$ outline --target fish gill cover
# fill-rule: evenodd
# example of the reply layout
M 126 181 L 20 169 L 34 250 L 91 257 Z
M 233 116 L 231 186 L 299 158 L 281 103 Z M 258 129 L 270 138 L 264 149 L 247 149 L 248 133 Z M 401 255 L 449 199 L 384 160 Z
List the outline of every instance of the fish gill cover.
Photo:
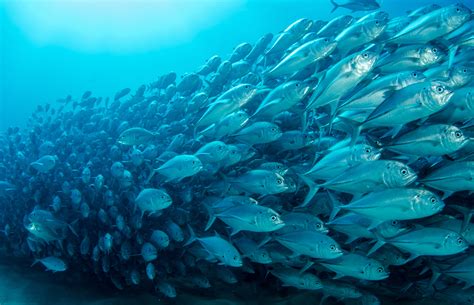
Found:
M 445 6 L 429 5 L 395 18 L 380 10 L 355 18 L 347 14 L 330 20 L 298 19 L 276 34 L 265 34 L 256 42 L 239 44 L 228 58 L 212 55 L 203 65 L 180 77 L 172 71 L 139 88 L 124 88 L 111 97 L 100 97 L 87 90 L 82 96 L 63 96 L 53 104 L 38 106 L 27 129 L 9 128 L 1 138 L 0 222 L 2 227 L 1 243 L 10 255 L 31 258 L 33 265 L 54 272 L 91 274 L 119 290 L 142 289 L 170 299 L 185 291 L 215 295 L 222 289 L 231 291 L 234 285 L 251 285 L 244 298 L 250 298 L 261 288 L 275 293 L 304 291 L 326 303 L 330 299 L 349 304 L 380 304 L 380 299 L 448 301 L 452 304 L 473 304 L 474 267 L 474 225 L 471 220 L 473 212 L 474 171 L 473 24 L 471 9 L 462 4 Z M 372 10 L 380 8 L 378 2 L 368 1 L 333 1 L 335 9 Z

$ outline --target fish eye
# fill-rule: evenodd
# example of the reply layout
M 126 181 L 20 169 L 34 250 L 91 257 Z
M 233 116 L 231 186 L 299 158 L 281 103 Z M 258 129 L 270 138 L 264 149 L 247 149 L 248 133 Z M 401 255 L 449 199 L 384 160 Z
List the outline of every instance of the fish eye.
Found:
M 370 153 L 371 151 L 371 149 L 370 148 L 366 148 L 365 151 L 366 153 Z
M 246 90 L 247 89 L 251 87 L 249 85 L 245 85 Z
M 413 77 L 417 77 L 419 75 L 415 72 L 413 72 L 412 75 Z
M 317 229 L 320 229 L 321 228 L 321 224 L 317 223 L 316 226 Z
M 435 53 L 439 52 L 438 51 L 437 48 L 432 48 L 432 52 Z
M 326 38 L 325 37 L 324 42 L 329 42 L 329 40 L 330 39 Z
M 273 215 L 272 214 L 271 219 L 272 221 L 276 221 L 277 219 L 277 217 Z
M 407 175 L 408 173 L 409 172 L 405 169 L 401 169 L 401 171 L 400 171 L 403 176 Z
M 459 245 L 461 245 L 465 242 L 464 241 L 460 236 L 457 240 L 457 244 Z
M 281 179 L 277 179 L 277 184 L 282 184 L 283 181 Z
M 379 25 L 379 21 L 378 20 L 374 22 L 376 23 L 374 24 Z
M 238 256 L 236 255 L 234 255 L 233 260 L 238 260 Z
M 463 69 L 463 73 L 467 73 L 467 69 Z
M 435 203 L 437 201 L 435 197 L 431 197 L 430 200 L 431 203 Z
M 276 130 L 276 128 L 274 127 L 270 129 L 275 132 Z
M 368 58 L 368 53 L 364 53 L 363 56 L 363 58 Z
M 296 83 L 295 86 L 298 87 L 301 85 L 298 83 Z
M 461 11 L 460 8 L 457 8 L 456 11 L 457 12 L 459 13 Z
M 330 248 L 330 250 L 335 251 L 336 249 L 336 245 L 331 245 Z
M 192 161 L 193 166 L 196 162 L 194 161 Z
M 394 226 L 398 225 L 398 221 L 396 220 L 392 220 L 391 224 Z
M 436 90 L 438 93 L 442 93 L 444 90 L 445 89 L 441 86 L 437 86 L 436 89 Z
M 459 138 L 463 135 L 462 134 L 460 131 L 456 131 L 455 134 L 456 137 Z
M 378 273 L 383 273 L 384 271 L 385 270 L 381 267 L 380 266 L 377 270 Z

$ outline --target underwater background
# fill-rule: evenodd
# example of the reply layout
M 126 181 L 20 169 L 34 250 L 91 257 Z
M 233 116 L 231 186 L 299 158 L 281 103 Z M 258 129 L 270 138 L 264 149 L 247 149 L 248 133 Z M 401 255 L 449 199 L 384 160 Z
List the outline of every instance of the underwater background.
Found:
M 222 56 L 231 54 L 234 47 L 244 41 L 254 42 L 265 33 L 276 33 L 298 18 L 328 19 L 348 13 L 344 8 L 331 13 L 332 6 L 329 0 L 196 0 L 178 0 L 98 1 L 76 0 L 72 1 L 26 0 L 0 0 L 0 99 L 0 130 L 10 126 L 25 126 L 26 120 L 38 104 L 50 103 L 61 97 L 68 95 L 78 96 L 88 89 L 100 96 L 110 96 L 123 87 L 134 88 L 154 80 L 159 75 L 172 71 L 180 75 L 202 65 L 206 59 L 215 54 Z M 397 16 L 419 7 L 429 4 L 445 5 L 457 2 L 449 0 L 384 0 L 381 7 L 392 16 Z M 354 16 L 361 16 L 364 12 L 356 12 Z
M 316 115 L 317 87 L 305 89 L 297 105 L 308 107 L 284 123 L 260 127 L 260 112 L 269 111 L 275 117 L 264 96 L 288 83 L 307 86 L 324 79 L 321 73 L 361 48 L 322 57 L 320 71 L 299 82 L 299 73 L 268 72 L 302 43 L 276 58 L 260 54 L 253 67 L 260 80 L 248 95 L 250 114 L 240 125 L 256 126 L 245 134 L 237 130 L 220 137 L 219 131 L 204 129 L 240 111 L 224 109 L 212 114 L 213 102 L 244 83 L 238 78 L 212 93 L 194 114 L 190 109 L 201 89 L 179 88 L 168 101 L 186 101 L 186 114 L 169 105 L 158 117 L 158 126 L 149 118 L 150 108 L 131 108 L 141 103 L 157 105 L 152 96 L 167 96 L 168 87 L 160 87 L 171 71 L 176 72 L 176 85 L 216 55 L 224 60 L 237 55 L 236 47 L 247 41 L 253 46 L 264 34 L 281 35 L 290 24 L 303 18 L 328 21 L 346 15 L 359 18 L 373 11 L 387 12 L 390 18 L 403 16 L 423 6 L 474 8 L 470 1 L 432 0 L 379 0 L 380 10 L 354 11 L 334 7 L 330 0 L 97 0 L 0 0 L 0 245 L 0 305 L 39 304 L 297 304 L 474 304 L 472 253 L 472 173 L 474 169 L 472 120 L 435 115 L 437 111 L 403 123 L 404 127 L 376 125 L 373 130 L 348 120 L 336 125 L 332 135 L 332 110 L 320 117 Z M 350 214 L 342 207 L 358 200 L 377 201 L 404 192 L 412 186 L 419 192 L 413 197 L 430 196 L 432 210 L 396 220 L 394 237 L 336 230 L 337 221 Z M 458 47 L 453 69 L 448 59 L 459 36 L 454 38 L 400 42 L 444 53 L 427 67 L 405 69 L 429 72 L 429 80 L 413 80 L 414 89 L 419 81 L 450 92 L 472 88 L 472 41 Z M 342 160 L 344 169 L 369 161 L 400 167 L 403 182 L 383 178 L 381 189 L 360 183 L 361 172 L 350 187 L 342 190 L 322 183 L 330 178 L 312 176 L 319 162 L 328 160 L 329 172 Z M 429 247 L 438 232 L 428 230 L 450 227 L 452 220 L 455 244 L 437 256 L 395 247 L 394 238 L 412 232 Z M 426 177 L 453 164 L 470 175 L 461 188 L 447 189 Z M 331 253 L 316 254 L 302 246 L 307 241 L 300 241 L 302 221 L 319 221 L 314 238 L 331 249 Z M 464 141 L 441 152 L 423 142 L 428 132 L 433 138 L 445 131 L 429 127 L 451 125 L 450 131 Z M 385 64 L 370 77 L 360 79 L 342 96 L 349 97 L 379 77 L 401 72 L 384 56 Z M 265 269 L 252 254 L 265 248 L 287 255 Z M 238 221 L 256 212 L 267 213 L 273 223 L 244 225 Z M 228 155 L 233 148 L 243 155 L 239 164 L 226 165 L 218 151 L 224 149 Z M 372 210 L 382 222 L 363 223 L 368 232 L 392 219 L 379 207 Z M 367 42 L 361 45 L 379 60 L 377 52 L 397 56 L 398 46 L 377 50 Z M 343 254 L 345 258 L 354 255 L 343 269 L 322 264 Z M 296 130 L 305 140 L 301 147 L 291 148 L 294 142 L 281 140 Z M 415 138 L 408 148 L 388 148 L 404 136 Z M 370 265 L 359 275 L 345 269 L 360 264 Z M 455 67 L 470 75 L 461 80 L 452 77 Z M 469 11 L 469 27 L 460 37 L 472 36 L 472 15 Z M 157 231 L 170 236 L 165 245 L 153 234 Z M 203 88 L 210 85 L 211 73 L 203 73 Z M 402 260 L 392 264 L 367 258 L 377 251 L 377 260 Z M 95 97 L 111 98 L 104 107 Z M 247 205 L 259 202 L 262 208 L 242 208 Z M 446 212 L 445 203 L 460 206 Z M 313 262 L 297 260 L 311 255 Z M 366 187 L 367 191 L 357 195 L 357 189 Z M 187 168 L 191 161 L 201 167 Z M 198 262 L 207 262 L 195 272 Z M 303 215 L 320 216 L 309 220 Z M 361 0 L 363 6 L 374 0 Z

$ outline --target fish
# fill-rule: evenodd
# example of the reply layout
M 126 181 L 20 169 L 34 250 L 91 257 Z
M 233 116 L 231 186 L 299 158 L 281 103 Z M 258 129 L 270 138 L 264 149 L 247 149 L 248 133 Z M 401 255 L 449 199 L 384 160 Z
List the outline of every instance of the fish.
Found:
M 465 239 L 459 234 L 449 230 L 437 228 L 430 228 L 420 227 L 413 230 L 397 236 L 385 240 L 379 237 L 377 242 L 368 253 L 373 253 L 380 247 L 387 243 L 388 243 L 406 252 L 410 253 L 410 257 L 406 261 L 410 261 L 421 255 L 442 256 L 457 254 L 463 252 L 469 247 Z
M 324 288 L 319 278 L 315 275 L 311 273 L 307 272 L 301 272 L 292 268 L 285 268 L 272 270 L 269 272 L 283 282 L 283 286 L 290 286 L 295 287 L 299 289 L 312 290 L 318 290 Z
M 52 271 L 53 273 L 66 271 L 68 268 L 67 264 L 61 259 L 53 256 L 43 258 L 37 259 L 36 258 L 32 266 L 38 263 L 40 263 L 44 265 L 47 269 L 47 271 Z
M 285 247 L 292 251 L 297 255 L 305 255 L 313 258 L 322 259 L 334 259 L 343 255 L 342 250 L 335 240 L 324 234 L 313 231 L 294 231 L 276 235 L 274 239 Z
M 230 303 L 229 287 L 240 298 L 276 303 L 313 303 L 376 304 L 397 302 L 472 304 L 472 249 L 474 241 L 471 200 L 473 189 L 474 135 L 472 7 L 467 4 L 427 4 L 396 16 L 387 4 L 372 0 L 332 0 L 334 10 L 346 8 L 349 15 L 297 18 L 281 28 L 254 35 L 256 39 L 239 41 L 228 53 L 208 53 L 198 66 L 185 68 L 181 73 L 162 71 L 157 77 L 135 87 L 110 88 L 111 95 L 83 89 L 81 94 L 61 94 L 56 103 L 47 102 L 36 105 L 24 128 L 12 126 L 0 132 L 0 238 L 7 260 L 32 258 L 46 269 L 74 279 L 86 275 L 92 284 L 98 281 L 116 290 L 130 290 L 180 304 L 191 295 L 212 295 L 215 303 Z
M 172 200 L 166 191 L 158 189 L 148 188 L 142 190 L 135 199 L 136 206 L 141 210 L 142 216 L 147 212 L 151 214 L 157 213 L 162 210 L 167 208 L 172 204 Z
M 327 262 L 321 263 L 321 265 L 330 270 L 336 273 L 336 279 L 345 276 L 353 277 L 359 279 L 373 281 L 383 280 L 389 277 L 389 272 L 385 270 L 384 266 L 381 263 L 374 259 L 368 258 L 362 255 L 353 253 L 349 254 L 346 254 L 334 260 Z
M 351 10 L 352 12 L 361 11 L 368 11 L 375 10 L 380 8 L 380 4 L 375 0 L 364 0 L 360 1 L 348 0 L 338 3 L 336 1 L 332 0 L 331 0 L 331 4 L 334 6 L 331 12 L 332 13 L 333 12 L 340 7 L 346 8 Z
M 390 220 L 408 220 L 429 217 L 442 211 L 445 206 L 444 202 L 434 193 L 424 189 L 406 188 L 394 188 L 370 193 L 357 200 L 352 202 L 347 205 L 335 207 L 332 215 L 334 216 L 339 209 L 350 211 L 379 221 L 377 224 Z
M 196 241 L 207 251 L 209 255 L 221 262 L 224 265 L 232 267 L 240 267 L 243 265 L 241 256 L 237 249 L 231 244 L 218 235 L 208 237 L 204 237 L 200 238 L 195 235 L 191 227 L 188 227 L 190 234 L 190 239 L 183 245 L 186 246 Z
M 269 208 L 254 204 L 242 204 L 227 208 L 223 211 L 215 214 L 210 207 L 209 209 L 210 219 L 205 229 L 211 228 L 210 227 L 214 221 L 212 219 L 218 218 L 231 227 L 232 231 L 231 235 L 234 235 L 241 231 L 262 232 L 271 232 L 279 229 L 285 226 L 285 223 L 281 219 L 279 214 L 270 208 Z
M 456 4 L 437 9 L 418 18 L 412 22 L 406 27 L 390 39 L 390 42 L 395 43 L 425 43 L 433 40 L 450 32 L 459 27 L 470 18 L 471 11 L 465 6 L 461 4 Z

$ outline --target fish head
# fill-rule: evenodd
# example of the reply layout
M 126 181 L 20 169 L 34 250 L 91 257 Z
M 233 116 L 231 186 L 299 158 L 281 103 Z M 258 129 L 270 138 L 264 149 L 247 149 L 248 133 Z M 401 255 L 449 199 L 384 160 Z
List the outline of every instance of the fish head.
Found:
M 221 160 L 225 158 L 229 152 L 229 150 L 228 146 L 224 143 L 216 140 L 213 155 L 215 156 L 215 160 Z
M 354 146 L 354 152 L 353 150 L 355 160 L 360 161 L 374 161 L 380 159 L 381 155 L 381 150 L 371 146 L 370 145 L 362 144 L 363 145 L 358 145 Z
M 259 210 L 257 215 L 256 216 L 256 221 L 259 227 L 265 231 L 272 231 L 277 230 L 285 226 L 285 224 L 278 213 L 273 210 L 269 208 L 268 208 L 263 210 L 263 209 Z
M 397 220 L 390 220 L 384 222 L 377 226 L 376 230 L 383 236 L 386 238 L 390 238 L 391 237 L 396 236 L 406 231 L 407 229 L 404 225 L 404 224 Z
M 468 143 L 469 139 L 470 138 L 465 135 L 464 135 L 463 131 L 457 127 L 453 125 L 449 125 L 444 128 L 442 136 L 442 140 L 444 145 L 453 149 L 453 150 L 457 150 L 461 148 Z
M 190 156 L 187 157 L 189 158 L 183 159 L 185 168 L 187 168 L 190 173 L 197 173 L 203 169 L 203 164 L 199 158 L 190 155 Z
M 244 111 L 244 110 L 240 110 L 236 112 L 233 115 L 232 120 L 234 124 L 235 122 L 235 126 L 238 126 L 242 127 L 249 121 L 250 117 L 247 112 Z
M 238 95 L 240 95 L 240 100 L 243 101 L 247 101 L 249 100 L 257 94 L 257 89 L 254 85 L 248 84 L 240 84 L 238 88 Z
M 377 18 L 369 22 L 367 22 L 367 30 L 370 34 L 370 36 L 374 39 L 381 35 L 385 30 L 387 27 L 388 23 L 388 19 L 383 18 Z
M 30 224 L 26 225 L 26 229 L 31 233 L 35 233 L 43 231 L 42 230 L 40 225 L 36 223 L 28 223 Z
M 365 291 L 360 299 L 360 303 L 364 305 L 380 305 L 381 303 L 379 299 L 374 295 L 370 293 L 366 292 Z
M 271 123 L 268 124 L 268 125 L 264 127 L 263 132 L 265 134 L 264 138 L 268 140 L 272 140 L 272 141 L 276 140 L 282 136 L 282 132 L 279 126 L 275 124 Z
M 119 178 L 123 177 L 125 169 L 124 165 L 120 162 L 116 161 L 118 162 L 113 163 L 113 164 L 111 167 L 111 173 L 115 178 Z
M 432 82 L 429 89 L 430 93 L 430 98 L 428 101 L 426 106 L 431 109 L 431 108 L 435 110 L 435 111 L 443 107 L 448 104 L 450 100 L 453 95 L 453 91 L 447 86 L 441 82 Z
M 362 272 L 363 272 L 365 277 L 370 280 L 381 280 L 385 279 L 389 277 L 389 273 L 379 261 L 373 259 L 369 259 L 369 262 L 363 267 Z
M 267 190 L 269 194 L 274 194 L 284 192 L 288 189 L 288 186 L 286 182 L 284 177 L 277 173 L 273 172 L 272 173 L 271 175 L 267 175 L 265 184 Z
M 472 12 L 469 8 L 462 4 L 461 3 L 457 3 L 457 4 L 450 6 L 452 7 L 447 7 L 445 10 L 445 15 L 442 17 L 448 26 L 449 27 L 453 29 L 457 28 L 466 22 L 471 18 L 471 14 Z
M 258 249 L 254 251 L 253 250 L 252 256 L 253 260 L 258 263 L 263 264 L 271 264 L 272 262 L 271 256 L 270 255 L 266 249 Z
M 418 212 L 423 215 L 427 214 L 432 215 L 436 213 L 441 212 L 445 206 L 445 202 L 435 194 L 430 191 L 423 189 L 419 189 L 416 193 L 413 198 L 414 202 L 413 206 L 416 212 Z
M 453 67 L 450 74 L 450 83 L 455 87 L 459 87 L 464 85 L 470 82 L 473 78 L 474 73 L 473 72 L 473 68 L 461 65 L 460 65 Z
M 364 75 L 371 71 L 379 57 L 377 53 L 369 51 L 364 51 L 354 55 L 352 68 L 353 68 L 355 72 L 361 75 Z
M 469 247 L 469 245 L 465 238 L 459 234 L 455 232 L 449 231 L 451 232 L 447 233 L 444 239 L 444 243 L 443 245 L 445 250 L 448 250 L 449 253 L 457 253 L 461 252 L 465 250 Z
M 317 290 L 322 288 L 323 286 L 321 280 L 315 275 L 311 273 L 303 273 L 300 278 L 299 281 L 299 285 L 302 289 L 313 290 Z
M 333 38 L 335 37 L 327 37 L 323 38 L 320 38 L 316 40 L 315 39 L 311 49 L 313 54 L 317 55 L 318 57 L 322 57 L 327 56 L 333 52 L 336 49 L 337 45 L 337 41 Z
M 289 32 L 293 33 L 297 35 L 302 35 L 308 31 L 313 25 L 313 20 L 305 18 L 302 18 L 297 20 L 286 28 L 284 32 Z
M 330 257 L 335 258 L 341 257 L 343 254 L 343 252 L 340 246 L 335 242 L 331 242 L 327 244 L 327 250 Z
M 401 187 L 406 186 L 414 182 L 417 178 L 417 174 L 408 166 L 401 162 L 397 161 L 389 161 L 386 165 L 386 170 L 383 174 L 383 178 L 385 185 L 392 188 L 395 187 Z
M 412 71 L 410 72 L 404 72 L 400 73 L 399 81 L 400 85 L 400 86 L 405 87 L 414 84 L 422 82 L 426 80 L 426 77 L 422 72 L 418 71 Z
M 353 16 L 349 15 L 345 15 L 340 17 L 341 28 L 346 28 L 348 27 L 355 22 L 355 18 Z
M 233 267 L 242 267 L 243 265 L 243 261 L 241 255 L 237 252 L 233 253 L 234 251 L 231 252 L 226 254 L 224 258 L 224 261 L 226 265 Z
M 437 47 L 438 46 L 428 45 L 430 46 L 423 47 L 421 48 L 420 53 L 420 63 L 424 66 L 429 66 L 441 60 L 446 54 L 444 51 Z

